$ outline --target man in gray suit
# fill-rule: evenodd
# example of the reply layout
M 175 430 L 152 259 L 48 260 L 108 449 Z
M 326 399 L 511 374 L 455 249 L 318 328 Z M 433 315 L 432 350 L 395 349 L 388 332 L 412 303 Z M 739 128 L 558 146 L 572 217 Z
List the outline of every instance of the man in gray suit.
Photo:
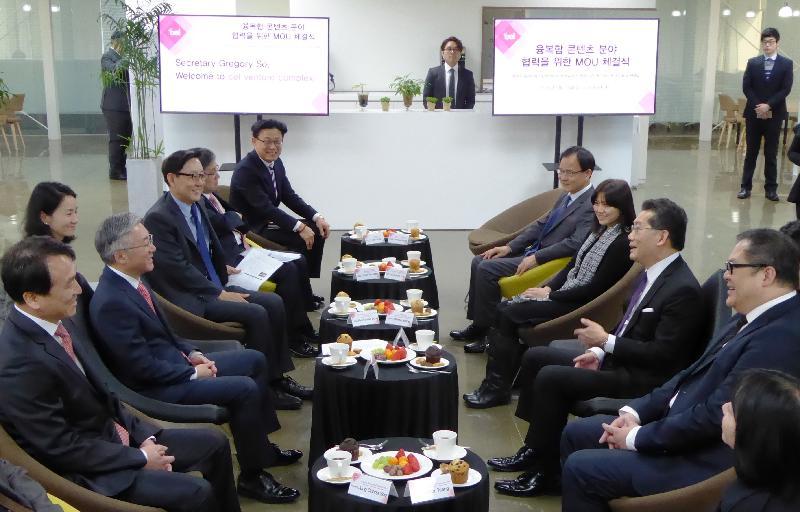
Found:
M 584 147 L 574 146 L 565 150 L 560 156 L 558 171 L 560 186 L 566 193 L 557 200 L 549 214 L 535 221 L 524 231 L 506 245 L 490 249 L 472 259 L 467 315 L 472 322 L 466 329 L 450 331 L 450 337 L 456 340 L 477 340 L 465 346 L 465 352 L 480 353 L 486 349 L 485 335 L 489 327 L 494 325 L 497 305 L 501 298 L 499 279 L 504 276 L 519 275 L 536 266 L 555 259 L 573 256 L 591 230 L 593 214 L 591 199 L 592 192 L 591 177 L 595 163 L 593 155 Z
M 105 118 L 109 135 L 108 151 L 109 159 L 109 178 L 113 180 L 127 180 L 125 147 L 128 143 L 132 135 L 132 123 L 130 111 L 129 82 L 128 70 L 121 54 L 123 33 L 115 30 L 111 37 L 110 48 L 102 55 L 101 64 L 104 85 L 101 103 L 101 109 Z

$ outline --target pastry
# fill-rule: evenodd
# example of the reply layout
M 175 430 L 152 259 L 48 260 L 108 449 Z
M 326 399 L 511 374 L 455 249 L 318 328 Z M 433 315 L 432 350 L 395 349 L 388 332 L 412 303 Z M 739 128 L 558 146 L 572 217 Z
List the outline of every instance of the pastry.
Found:
M 340 259 L 340 261 L 344 261 L 343 260 L 352 258 L 354 257 L 348 254 L 344 254 Z M 345 292 L 341 292 L 339 293 L 343 293 Z
M 352 337 L 348 334 L 347 333 L 343 333 L 338 336 L 336 340 L 336 343 L 348 344 L 348 351 L 352 351 L 352 345 L 353 341 Z
M 440 465 L 441 474 L 451 474 L 451 479 L 453 484 L 463 484 L 467 481 L 469 470 L 469 464 L 461 459 L 455 459 L 449 463 L 444 463 Z
M 411 310 L 415 315 L 420 315 L 424 313 L 424 303 L 422 299 L 415 299 L 410 302 Z
M 360 449 L 358 443 L 355 439 L 351 438 L 347 438 L 339 443 L 339 450 L 345 451 L 351 453 L 352 461 L 357 461 L 359 457 L 359 453 Z
M 342 297 L 344 298 L 345 297 L 349 299 L 350 299 L 350 296 L 345 292 L 341 291 L 339 292 L 338 292 L 336 296 L 337 298 Z
M 420 260 L 416 259 L 411 259 L 413 260 L 409 260 L 409 271 L 414 273 L 419 272 L 421 268 L 421 264 Z
M 425 358 L 426 362 L 432 364 L 436 364 L 440 362 L 442 354 L 442 350 L 438 347 L 434 345 L 432 345 L 425 350 Z

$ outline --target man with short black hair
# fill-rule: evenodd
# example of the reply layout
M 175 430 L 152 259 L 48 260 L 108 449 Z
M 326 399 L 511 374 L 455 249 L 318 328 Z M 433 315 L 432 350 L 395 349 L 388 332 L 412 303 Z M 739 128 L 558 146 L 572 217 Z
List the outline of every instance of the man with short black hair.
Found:
M 109 171 L 109 178 L 113 180 L 127 180 L 126 159 L 126 148 L 130 141 L 132 134 L 132 121 L 130 111 L 129 82 L 129 74 L 126 62 L 123 55 L 124 35 L 122 31 L 117 30 L 112 33 L 110 40 L 110 46 L 101 59 L 102 80 L 104 85 L 101 102 L 101 109 L 105 119 L 109 136 L 108 149 Z
M 475 84 L 472 72 L 459 64 L 464 49 L 461 40 L 454 36 L 450 36 L 443 40 L 440 46 L 442 64 L 429 69 L 424 84 L 422 96 L 424 106 L 427 107 L 427 97 L 437 97 L 435 108 L 442 108 L 442 101 L 444 97 L 451 97 L 451 109 L 473 109 L 475 102 Z

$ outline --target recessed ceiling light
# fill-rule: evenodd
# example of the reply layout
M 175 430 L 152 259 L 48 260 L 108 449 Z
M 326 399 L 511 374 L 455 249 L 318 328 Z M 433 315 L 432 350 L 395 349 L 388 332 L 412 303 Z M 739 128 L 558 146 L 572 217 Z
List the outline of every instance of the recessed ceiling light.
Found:
M 22 6 L 22 10 L 25 12 L 29 12 L 33 9 L 32 8 L 30 4 L 23 4 Z
M 754 11 L 748 11 L 745 13 L 745 17 L 748 18 L 754 18 L 756 14 Z
M 52 13 L 57 13 L 61 10 L 59 5 L 51 5 L 51 9 L 50 7 Z
M 681 12 L 678 10 L 673 10 L 671 14 L 674 17 L 679 17 L 681 16 Z
M 724 16 L 730 16 L 731 14 L 731 10 L 729 9 L 723 9 L 722 14 Z
M 779 9 L 778 16 L 784 18 L 793 16 L 792 15 L 792 9 L 788 4 L 788 2 L 785 2 L 784 6 Z

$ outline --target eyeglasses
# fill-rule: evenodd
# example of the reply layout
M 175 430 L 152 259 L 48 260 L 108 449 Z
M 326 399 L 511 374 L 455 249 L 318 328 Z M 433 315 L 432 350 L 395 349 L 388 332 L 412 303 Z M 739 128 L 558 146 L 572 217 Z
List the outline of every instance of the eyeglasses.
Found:
M 462 50 L 458 48 L 448 47 L 447 47 L 442 50 L 443 52 L 456 53 L 461 51 Z
M 119 250 L 130 250 L 139 248 L 144 247 L 148 247 L 153 244 L 153 235 L 148 233 L 147 238 L 147 243 L 139 245 L 122 248 Z
M 645 226 L 638 225 L 634 224 L 631 229 L 632 232 L 637 232 L 637 233 L 644 230 L 660 230 L 662 229 Z
M 584 170 L 574 171 L 557 168 L 556 171 L 559 175 L 562 175 L 570 177 L 575 176 L 584 172 L 586 172 Z
M 769 38 L 761 41 L 762 45 L 776 45 L 778 41 L 773 38 Z
M 265 139 L 267 140 L 255 138 L 257 140 L 261 142 L 266 146 L 270 146 L 281 147 L 282 145 L 282 140 L 276 139 Z
M 732 274 L 735 268 L 764 268 L 770 265 L 763 263 L 736 263 L 729 260 L 725 262 L 725 269 L 728 273 Z
M 205 173 L 185 173 L 179 172 L 175 174 L 179 176 L 184 176 L 188 177 L 194 181 L 204 181 L 205 177 Z

